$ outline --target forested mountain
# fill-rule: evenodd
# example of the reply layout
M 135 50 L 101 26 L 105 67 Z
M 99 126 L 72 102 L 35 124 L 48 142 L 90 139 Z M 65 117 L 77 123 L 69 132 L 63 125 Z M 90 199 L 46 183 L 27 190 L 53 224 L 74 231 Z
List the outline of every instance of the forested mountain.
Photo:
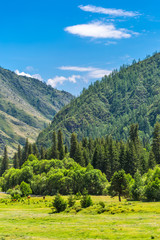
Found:
M 127 139 L 129 128 L 132 123 L 139 123 L 140 136 L 145 144 L 148 142 L 152 135 L 154 123 L 160 120 L 160 53 L 156 53 L 151 57 L 147 57 L 145 60 L 137 62 L 135 60 L 131 66 L 122 66 L 119 71 L 115 70 L 109 76 L 105 76 L 101 81 L 97 81 L 86 90 L 85 88 L 81 95 L 77 98 L 73 100 L 59 112 L 55 116 L 51 125 L 41 132 L 38 138 L 37 143 L 46 147 L 51 145 L 52 136 L 53 130 L 61 129 L 66 138 L 66 142 L 69 143 L 69 138 L 72 132 L 76 132 L 79 138 L 91 136 L 93 138 L 110 134 L 117 139 Z
M 72 95 L 66 92 L 57 90 L 36 79 L 20 76 L 6 69 L 0 68 L 0 155 L 5 145 L 8 145 L 8 152 L 11 154 L 15 148 L 17 149 L 18 144 L 23 145 L 27 137 L 32 143 L 36 138 L 39 132 L 52 120 L 54 115 L 66 104 L 68 104 L 73 97 Z

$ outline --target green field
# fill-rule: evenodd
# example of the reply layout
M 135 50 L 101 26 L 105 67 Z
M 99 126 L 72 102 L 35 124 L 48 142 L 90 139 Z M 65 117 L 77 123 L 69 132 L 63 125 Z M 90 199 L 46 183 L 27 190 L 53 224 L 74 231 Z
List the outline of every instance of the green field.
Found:
M 42 197 L 35 197 L 17 202 L 12 202 L 8 196 L 1 194 L 0 197 L 0 240 L 17 239 L 33 239 L 37 240 L 46 239 L 72 239 L 70 240 L 79 239 L 123 239 L 127 240 L 134 239 L 160 239 L 160 203 L 127 202 L 125 199 L 120 204 L 116 198 L 92 196 L 94 204 L 93 206 L 78 212 L 76 210 L 72 210 L 68 213 L 59 213 L 53 214 L 50 205 L 54 197 L 47 197 L 44 201 Z M 104 201 L 106 206 L 104 213 L 100 214 L 97 213 L 98 205 L 98 201 Z M 78 207 L 79 201 L 76 202 Z

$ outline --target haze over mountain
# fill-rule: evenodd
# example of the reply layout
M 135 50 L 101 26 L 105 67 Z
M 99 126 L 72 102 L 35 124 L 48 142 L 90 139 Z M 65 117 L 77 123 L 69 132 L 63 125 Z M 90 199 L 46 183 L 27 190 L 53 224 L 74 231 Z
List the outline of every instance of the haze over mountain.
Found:
M 105 76 L 101 81 L 97 81 L 86 90 L 77 98 L 72 101 L 59 112 L 55 116 L 51 125 L 41 132 L 36 143 L 49 147 L 51 144 L 52 134 L 53 130 L 62 129 L 66 139 L 66 142 L 69 142 L 69 139 L 72 132 L 76 132 L 79 138 L 87 136 L 96 137 L 108 135 L 110 134 L 117 139 L 127 139 L 130 123 L 139 123 L 140 134 L 142 139 L 146 144 L 150 139 L 155 122 L 160 120 L 160 53 L 155 53 L 152 57 L 148 57 L 144 60 L 137 63 L 134 61 L 131 66 L 125 66 L 121 67 L 119 72 L 114 70 L 109 76 Z
M 0 68 L 0 152 L 1 154 L 5 145 L 8 145 L 8 149 L 10 154 L 12 154 L 14 149 L 17 148 L 17 144 L 24 144 L 26 137 L 31 142 L 35 141 L 38 134 L 44 127 L 48 125 L 55 114 L 66 104 L 68 104 L 73 97 L 71 94 L 64 91 L 59 91 L 34 78 L 30 78 L 22 76 L 19 76 L 13 72 L 2 68 Z

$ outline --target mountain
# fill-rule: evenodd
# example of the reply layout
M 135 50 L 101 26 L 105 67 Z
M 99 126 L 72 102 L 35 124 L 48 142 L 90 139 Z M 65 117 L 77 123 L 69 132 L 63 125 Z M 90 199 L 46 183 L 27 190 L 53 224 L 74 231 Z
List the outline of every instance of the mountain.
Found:
M 77 132 L 79 139 L 86 136 L 97 137 L 111 134 L 115 139 L 127 139 L 129 130 L 129 126 L 133 123 L 139 123 L 140 134 L 141 138 L 145 144 L 150 140 L 154 125 L 156 121 L 160 121 L 160 53 L 156 53 L 151 57 L 147 57 L 145 60 L 137 62 L 134 60 L 132 65 L 130 66 L 123 65 L 119 71 L 115 70 L 108 76 L 104 76 L 101 81 L 97 81 L 86 90 L 84 89 L 81 95 L 77 98 L 73 100 L 56 114 L 50 126 L 49 126 L 39 134 L 37 141 L 38 144 L 48 147 L 51 145 L 52 134 L 53 130 L 62 129 L 66 139 L 66 142 L 69 142 L 69 138 L 72 132 Z
M 68 104 L 73 97 L 72 95 L 66 92 L 57 90 L 36 79 L 20 76 L 11 71 L 1 68 L 0 69 L 0 153 L 2 153 L 4 146 L 8 145 L 9 154 L 12 154 L 14 150 L 17 146 L 19 144 L 23 145 L 27 137 L 31 143 L 32 142 L 35 141 L 38 134 L 41 130 L 49 124 L 53 117 L 64 105 Z

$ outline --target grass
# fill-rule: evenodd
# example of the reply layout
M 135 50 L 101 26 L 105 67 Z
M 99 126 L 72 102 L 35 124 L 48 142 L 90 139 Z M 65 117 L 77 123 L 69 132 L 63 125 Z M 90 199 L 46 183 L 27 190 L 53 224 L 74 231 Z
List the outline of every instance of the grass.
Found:
M 128 202 L 124 199 L 120 204 L 117 198 L 111 198 L 103 196 L 91 196 L 94 203 L 92 207 L 77 212 L 73 209 L 68 213 L 51 214 L 51 209 L 50 207 L 54 197 L 47 197 L 44 201 L 42 197 L 34 197 L 29 200 L 27 199 L 20 202 L 13 202 L 4 194 L 0 196 L 0 240 L 23 239 L 45 240 L 46 239 L 61 240 L 65 239 L 70 240 L 78 240 L 87 239 L 91 240 L 95 239 L 98 240 L 102 239 L 109 240 L 123 239 L 127 240 L 138 239 L 138 240 L 145 239 L 160 239 L 160 203 L 156 203 Z M 100 201 L 104 201 L 106 211 L 101 214 L 97 214 L 98 202 Z M 80 203 L 77 200 L 77 205 Z

